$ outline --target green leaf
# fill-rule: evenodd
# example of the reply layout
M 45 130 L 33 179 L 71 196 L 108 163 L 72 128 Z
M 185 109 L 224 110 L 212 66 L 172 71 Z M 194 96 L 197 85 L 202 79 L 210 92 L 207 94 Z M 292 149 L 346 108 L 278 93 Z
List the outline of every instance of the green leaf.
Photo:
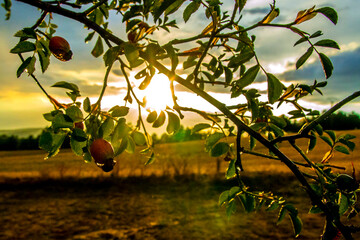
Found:
M 171 112 L 167 111 L 166 111 L 168 115 L 168 122 L 167 129 L 166 129 L 168 134 L 172 134 L 178 131 L 180 127 L 180 118 L 175 114 Z
M 285 120 L 283 119 L 285 118 L 274 116 L 270 116 L 270 118 L 271 122 L 275 124 L 276 125 L 281 128 L 285 128 L 287 124 Z
M 154 22 L 156 22 L 159 18 L 166 10 L 166 9 L 171 6 L 170 5 L 174 3 L 174 0 L 165 0 L 161 2 L 160 6 L 156 7 L 153 12 Z
M 268 73 L 265 75 L 267 75 L 268 91 L 268 99 L 271 104 L 272 104 L 277 101 L 280 97 L 282 93 L 283 87 L 282 83 L 272 74 Z
M 90 42 L 95 34 L 95 31 L 94 31 L 90 33 L 89 33 L 87 37 L 84 39 L 85 43 L 86 43 Z
M 87 137 L 86 133 L 83 130 L 76 128 L 73 131 L 72 135 L 71 133 L 70 144 L 71 148 L 74 153 L 79 156 L 82 156 L 84 153 L 83 149 L 87 146 Z
M 50 63 L 50 55 L 47 55 L 43 50 L 39 50 L 38 53 L 39 58 L 42 71 L 44 73 L 47 69 Z
M 71 118 L 73 122 L 79 122 L 83 121 L 83 115 L 81 110 L 76 106 L 70 106 L 70 107 L 66 109 L 66 115 L 70 117 Z
M 242 193 L 244 194 L 240 194 L 239 197 L 241 201 L 246 212 L 249 213 L 253 211 L 254 211 L 255 207 L 255 200 L 254 196 L 251 195 L 246 193 Z
M 17 77 L 19 78 L 23 72 L 24 72 L 32 61 L 32 58 L 34 57 L 28 57 L 20 66 L 17 71 Z
M 326 130 L 323 132 L 326 132 L 331 138 L 334 143 L 336 140 L 336 135 L 334 131 L 330 130 Z
M 155 111 L 151 111 L 153 112 L 150 112 L 146 119 L 148 123 L 153 123 L 157 118 L 157 112 Z
M 10 50 L 10 53 L 12 53 L 16 54 L 21 53 L 28 52 L 36 50 L 36 45 L 34 43 L 27 41 L 20 41 L 15 47 Z
M 122 50 L 120 46 L 114 46 L 116 47 L 112 47 L 107 50 L 103 57 L 105 64 L 105 66 L 109 66 L 113 64 L 119 55 L 121 51 Z
M 102 40 L 103 39 L 99 36 L 95 45 L 91 53 L 93 56 L 97 58 L 98 57 L 102 55 L 104 51 Z
M 57 114 L 54 118 L 52 122 L 52 126 L 55 131 L 61 128 L 73 128 L 74 124 L 71 118 L 66 115 L 61 114 Z
M 152 126 L 152 127 L 156 128 L 160 127 L 164 124 L 166 117 L 164 111 L 161 111 L 158 117 L 154 122 Z
M 306 62 L 313 52 L 314 47 L 313 49 L 313 47 L 309 47 L 307 51 L 308 52 L 304 52 L 306 53 L 304 54 L 297 60 L 296 65 L 296 69 L 298 69 Z
M 324 54 L 323 53 L 319 53 L 320 60 L 325 74 L 325 77 L 328 78 L 332 75 L 333 67 L 331 60 Z
M 342 216 L 346 212 L 349 207 L 349 202 L 348 198 L 345 194 L 341 193 L 340 193 L 338 201 L 339 207 L 339 215 Z
M 225 142 L 219 142 L 211 149 L 210 154 L 213 157 L 218 157 L 228 152 L 230 148 L 229 144 Z
M 236 209 L 236 203 L 235 201 L 231 201 L 231 203 L 230 201 L 226 207 L 226 214 L 228 218 L 234 213 L 235 213 Z
M 280 206 L 278 202 L 274 200 L 273 201 L 272 200 L 268 206 L 267 205 L 266 211 L 272 211 L 276 209 Z
M 296 215 L 290 214 L 290 218 L 292 223 L 295 237 L 298 237 L 300 234 L 302 229 L 302 225 L 303 225 L 301 220 L 297 214 Z
M 309 209 L 309 213 L 314 214 L 323 213 L 323 211 L 317 206 L 312 206 L 310 210 Z
M 140 91 L 141 90 L 145 90 L 147 87 L 151 82 L 152 78 L 153 77 L 147 74 L 146 75 L 146 76 L 144 80 L 143 80 L 139 86 Z
M 320 138 L 324 141 L 331 147 L 335 144 L 334 143 L 329 137 L 325 136 L 320 136 Z
M 187 22 L 191 16 L 191 15 L 197 11 L 200 6 L 200 3 L 195 1 L 192 1 L 185 9 L 183 13 L 183 18 L 185 22 Z
M 115 125 L 114 120 L 109 117 L 110 118 L 106 118 L 104 122 L 101 125 L 99 129 L 99 138 L 105 138 L 109 137 L 112 132 L 114 129 Z
M 323 35 L 322 31 L 318 30 L 320 31 L 317 31 L 310 36 L 309 38 L 315 38 Z
M 225 136 L 224 134 L 219 132 L 216 132 L 212 134 L 206 138 L 205 146 L 206 150 L 207 151 L 211 150 L 214 145 L 222 138 Z
M 286 216 L 287 210 L 285 206 L 282 206 L 280 210 L 278 215 L 277 224 L 279 224 L 284 218 Z
M 152 153 L 148 160 L 145 164 L 145 166 L 149 165 L 153 163 L 155 159 L 155 155 L 153 151 Z
M 77 85 L 75 84 L 64 81 L 59 81 L 61 82 L 58 82 L 51 86 L 52 87 L 62 88 L 70 90 L 75 92 L 79 92 L 79 89 Z
M 202 71 L 201 73 L 205 75 L 208 79 L 210 82 L 214 82 L 215 80 L 214 76 L 212 76 L 214 75 L 206 71 Z
M 326 47 L 338 49 L 340 50 L 340 48 L 338 44 L 336 44 L 338 43 L 334 41 L 329 39 L 323 39 L 325 40 L 321 40 L 315 43 L 314 45 L 317 46 Z
M 83 102 L 83 108 L 85 112 L 90 113 L 91 111 L 91 106 L 90 99 L 87 97 L 86 97 Z
M 24 38 L 30 38 L 35 39 L 37 38 L 36 31 L 35 33 L 34 29 L 30 28 L 25 28 L 21 30 L 14 34 L 16 35 L 13 36 L 17 37 Z
M 117 105 L 113 107 L 108 111 L 111 112 L 112 117 L 119 117 L 126 116 L 129 112 L 129 107 L 123 106 L 117 106 Z
M 135 67 L 139 65 L 140 62 L 139 57 L 139 52 L 137 48 L 131 43 L 125 43 L 124 46 L 124 52 L 127 59 L 131 67 Z
M 48 152 L 48 154 L 46 158 L 44 159 L 47 159 L 51 157 L 56 155 L 59 151 L 59 150 L 67 135 L 67 133 L 63 132 L 54 133 L 48 130 L 45 130 L 40 136 L 39 143 L 39 147 L 44 150 Z
M 80 142 L 84 142 L 88 140 L 87 135 L 82 129 L 78 128 L 74 128 L 72 132 L 71 138 L 73 138 L 77 141 Z
M 309 39 L 307 37 L 304 37 L 300 38 L 296 43 L 295 41 L 294 47 L 297 45 L 307 41 Z
M 346 154 L 350 154 L 349 150 L 345 147 L 340 145 L 338 145 L 334 147 L 335 150 L 342 153 Z
M 314 134 L 312 130 L 311 134 L 312 138 L 310 138 L 308 145 L 308 147 L 307 152 L 311 151 L 315 148 L 317 141 L 317 137 L 316 139 L 315 132 Z
M 191 131 L 191 135 L 192 134 L 196 133 L 204 129 L 210 128 L 211 126 L 210 124 L 204 123 L 198 123 L 200 124 L 196 124 Z
M 146 143 L 146 139 L 144 134 L 138 131 L 136 131 L 132 133 L 132 137 L 136 145 L 141 146 L 145 145 Z
M 228 179 L 232 178 L 236 176 L 236 171 L 235 167 L 236 168 L 235 164 L 236 160 L 234 159 L 230 161 L 228 167 L 226 171 L 225 178 Z
M 256 144 L 256 139 L 252 136 L 250 136 L 250 141 L 249 139 L 250 144 L 249 142 L 250 148 L 250 150 L 253 150 L 255 148 Z
M 229 197 L 229 190 L 225 190 L 227 191 L 222 192 L 219 197 L 218 204 L 220 206 L 221 206 L 225 203 L 226 203 L 230 200 Z
M 186 0 L 177 0 L 173 1 L 173 4 L 172 4 L 166 9 L 165 14 L 168 15 L 169 15 L 177 11 Z
M 231 70 L 232 69 L 227 68 L 229 67 L 224 67 L 225 73 L 225 82 L 228 84 L 230 84 L 232 80 L 233 76 L 233 74 Z
M 126 152 L 131 153 L 129 154 L 133 154 L 135 151 L 136 146 L 134 141 L 132 137 L 130 136 L 128 136 L 126 137 L 127 141 Z
M 333 8 L 329 7 L 322 7 L 324 8 L 317 9 L 316 12 L 320 12 L 321 13 L 329 19 L 332 23 L 336 25 L 338 21 L 338 17 L 337 13 Z
M 254 82 L 255 79 L 257 75 L 260 68 L 259 64 L 254 66 L 248 69 L 240 79 L 240 80 L 237 81 L 236 85 L 241 89 L 249 85 Z
M 164 45 L 163 47 L 166 51 L 171 60 L 171 71 L 175 71 L 177 66 L 179 62 L 178 57 L 173 46 L 174 45 L 168 44 Z
M 31 60 L 26 69 L 28 74 L 30 75 L 34 73 L 35 69 L 35 65 L 36 59 L 35 57 L 32 57 Z

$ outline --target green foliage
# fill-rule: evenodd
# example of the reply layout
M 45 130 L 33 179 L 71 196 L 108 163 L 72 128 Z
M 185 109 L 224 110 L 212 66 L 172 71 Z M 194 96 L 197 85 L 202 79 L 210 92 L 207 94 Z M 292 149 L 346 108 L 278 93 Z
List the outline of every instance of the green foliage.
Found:
M 9 51 L 20 56 L 21 62 L 16 73 L 19 78 L 25 71 L 34 79 L 55 109 L 43 115 L 50 125 L 40 136 L 39 146 L 48 152 L 47 158 L 56 155 L 63 144 L 68 144 L 76 155 L 83 156 L 85 162 L 90 162 L 94 150 L 91 146 L 95 139 L 104 138 L 110 145 L 111 158 L 124 152 L 133 153 L 139 148 L 145 159 L 144 164 L 149 165 L 155 161 L 154 143 L 157 139 L 148 134 L 146 121 L 153 128 L 166 127 L 167 134 L 163 135 L 159 141 L 181 141 L 204 137 L 205 151 L 213 157 L 222 158 L 229 163 L 224 177 L 228 179 L 236 177 L 238 185 L 220 194 L 219 205 L 225 205 L 226 216 L 230 217 L 240 207 L 249 214 L 264 207 L 268 211 L 279 210 L 278 224 L 288 215 L 294 230 L 294 236 L 298 237 L 302 229 L 302 224 L 296 207 L 274 194 L 251 189 L 242 182 L 242 158 L 249 154 L 281 161 L 288 167 L 306 190 L 311 200 L 310 213 L 322 212 L 335 224 L 340 223 L 339 215 L 354 213 L 356 201 L 355 193 L 359 186 L 356 180 L 350 176 L 334 173 L 329 163 L 338 153 L 349 154 L 355 147 L 352 134 L 338 136 L 324 125 L 324 119 L 331 119 L 335 108 L 323 113 L 302 106 L 303 99 L 314 94 L 323 95 L 322 89 L 327 85 L 326 81 L 290 85 L 286 87 L 276 75 L 268 72 L 256 50 L 256 36 L 249 36 L 249 31 L 261 27 L 278 27 L 298 35 L 300 39 L 293 46 L 308 44 L 306 52 L 302 54 L 295 64 L 296 69 L 303 67 L 315 51 L 319 59 L 326 79 L 330 78 L 334 68 L 329 57 L 321 52 L 319 48 L 339 49 L 339 45 L 332 39 L 317 39 L 324 34 L 320 30 L 310 34 L 300 29 L 300 24 L 313 18 L 320 13 L 336 25 L 338 18 L 336 11 L 329 7 L 311 8 L 300 11 L 291 23 L 270 23 L 281 14 L 274 1 L 269 11 L 259 22 L 246 26 L 241 19 L 247 15 L 243 10 L 247 1 L 237 0 L 232 10 L 225 11 L 220 0 L 199 1 L 172 0 L 154 1 L 98 1 L 78 0 L 74 3 L 43 1 L 38 5 L 30 1 L 25 2 L 45 11 L 36 24 L 14 33 L 20 41 Z M 56 13 L 82 23 L 90 30 L 84 41 L 90 42 L 96 34 L 97 38 L 91 53 L 96 59 L 102 55 L 106 70 L 102 88 L 98 100 L 92 105 L 89 97 L 85 97 L 82 103 L 76 100 L 81 96 L 78 86 L 69 82 L 57 82 L 52 86 L 66 91 L 71 103 L 63 104 L 48 94 L 36 77 L 36 60 L 40 64 L 42 73 L 49 69 L 51 53 L 61 61 L 71 61 L 71 52 L 67 44 L 56 49 L 48 43 L 58 28 L 49 12 L 56 5 Z M 137 87 L 144 91 L 159 72 L 169 79 L 173 105 L 157 112 L 147 106 L 146 97 L 140 100 L 132 84 L 131 73 L 141 82 Z M 110 73 L 118 64 L 128 89 L 123 103 L 116 103 L 109 110 L 100 108 Z M 178 27 L 174 15 L 181 10 L 183 24 L 188 24 L 195 13 L 202 11 L 208 22 L 204 29 L 197 29 L 195 35 L 172 39 L 172 29 Z M 217 108 L 217 113 L 207 112 L 197 106 L 181 107 L 174 82 L 186 88 Z M 301 137 L 309 140 L 307 152 L 315 149 L 319 138 L 325 142 L 329 148 L 321 161 L 312 159 L 295 144 Z M 244 98 L 245 103 L 229 107 L 209 94 L 214 86 L 223 86 L 231 98 Z M 181 125 L 184 111 L 193 111 L 209 122 L 196 124 L 192 129 L 184 129 Z M 118 38 L 109 23 L 111 13 L 121 15 L 127 39 Z M 289 159 L 277 144 L 286 140 L 302 158 L 302 163 Z M 288 117 L 275 117 L 272 110 L 286 104 L 296 108 L 288 112 Z M 138 118 L 135 125 L 128 122 L 131 104 L 137 105 Z M 267 91 L 262 92 L 254 85 L 261 75 L 266 76 Z M 7 12 L 6 18 L 10 17 L 11 0 L 4 0 L 3 6 Z M 263 144 L 270 154 L 257 152 L 256 143 Z M 163 36 L 164 31 L 169 32 L 169 38 L 159 41 L 153 36 Z M 247 146 L 241 136 L 245 131 L 248 135 Z M 358 93 L 340 103 L 344 104 L 357 97 Z M 299 132 L 295 135 L 284 134 L 289 130 L 295 130 Z M 145 123 L 142 110 L 149 111 Z M 104 163 L 103 170 L 114 168 Z M 235 139 L 235 146 L 231 141 Z

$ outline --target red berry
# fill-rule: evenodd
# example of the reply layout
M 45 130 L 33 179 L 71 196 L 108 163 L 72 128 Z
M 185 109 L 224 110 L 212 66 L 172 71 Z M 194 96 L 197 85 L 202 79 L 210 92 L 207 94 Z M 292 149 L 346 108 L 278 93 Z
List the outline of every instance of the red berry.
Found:
M 49 47 L 50 51 L 53 53 L 56 58 L 62 61 L 67 61 L 71 59 L 72 55 L 72 52 L 69 44 L 64 38 L 57 36 L 50 38 Z

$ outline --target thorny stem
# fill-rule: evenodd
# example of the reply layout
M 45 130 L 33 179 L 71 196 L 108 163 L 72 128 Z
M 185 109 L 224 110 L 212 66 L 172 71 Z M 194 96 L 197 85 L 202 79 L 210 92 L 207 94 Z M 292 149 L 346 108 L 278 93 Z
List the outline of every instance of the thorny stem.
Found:
M 327 111 L 311 122 L 304 128 L 300 131 L 300 134 L 306 135 L 307 134 L 317 125 L 322 121 L 328 117 L 333 113 L 339 109 L 343 106 L 356 98 L 360 96 L 360 91 L 356 91 L 358 92 L 355 92 L 351 95 L 342 100 L 336 104 Z

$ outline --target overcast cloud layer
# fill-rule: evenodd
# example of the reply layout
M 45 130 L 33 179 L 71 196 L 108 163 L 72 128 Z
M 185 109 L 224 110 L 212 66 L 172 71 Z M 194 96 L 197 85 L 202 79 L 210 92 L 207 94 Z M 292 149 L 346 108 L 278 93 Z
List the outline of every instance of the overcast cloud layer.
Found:
M 314 20 L 302 24 L 298 27 L 311 33 L 322 29 L 325 35 L 321 38 L 331 38 L 339 43 L 342 50 L 338 51 L 323 49 L 323 51 L 330 56 L 334 66 L 333 76 L 328 81 L 328 85 L 324 91 L 325 97 L 316 94 L 307 100 L 319 105 L 320 109 L 342 99 L 353 92 L 360 90 L 360 33 L 358 29 L 360 18 L 358 11 L 360 7 L 360 1 L 354 0 L 337 1 L 311 0 L 297 1 L 295 6 L 293 1 L 279 0 L 276 6 L 280 8 L 280 15 L 273 23 L 285 23 L 293 21 L 298 11 L 311 7 L 316 3 L 316 7 L 329 6 L 334 7 L 339 13 L 339 22 L 336 27 L 324 17 L 319 14 Z M 14 2 L 10 21 L 4 21 L 5 13 L 4 9 L 0 9 L 0 52 L 0 74 L 0 123 L 1 129 L 29 127 L 42 127 L 47 124 L 42 117 L 42 113 L 53 109 L 34 82 L 24 74 L 17 80 L 16 71 L 20 61 L 16 55 L 8 53 L 10 49 L 16 44 L 17 39 L 12 37 L 15 32 L 34 23 L 39 15 L 38 11 L 34 8 Z M 84 95 L 95 97 L 100 93 L 105 68 L 101 58 L 95 59 L 90 53 L 94 43 L 85 44 L 83 40 L 88 33 L 81 24 L 75 23 L 65 18 L 54 15 L 54 22 L 60 25 L 57 34 L 66 38 L 71 44 L 74 54 L 74 60 L 64 63 L 51 58 L 51 64 L 48 71 L 44 74 L 37 73 L 38 78 L 50 93 L 58 97 L 66 97 L 62 90 L 49 88 L 57 81 L 68 81 L 77 84 Z M 299 37 L 294 34 L 282 29 L 272 29 L 261 28 L 250 32 L 257 36 L 255 44 L 261 62 L 269 72 L 276 73 L 279 78 L 286 83 L 298 82 L 310 84 L 316 79 L 321 82 L 325 80 L 321 66 L 318 59 L 314 58 L 299 70 L 295 70 L 294 63 L 306 50 L 308 46 L 304 44 L 294 47 L 293 45 Z M 171 33 L 171 37 L 185 38 L 192 35 L 194 30 L 201 31 L 209 22 L 200 11 L 191 17 L 188 26 L 182 20 L 182 14 L 173 17 L 177 19 L 180 30 Z M 248 0 L 248 4 L 245 9 L 242 23 L 246 26 L 258 22 L 268 12 L 271 1 L 255 0 Z M 119 70 L 114 70 L 111 76 L 106 94 L 111 95 L 124 94 L 126 85 Z M 109 26 L 125 40 L 125 30 L 119 27 L 120 17 L 116 15 Z M 344 110 L 360 112 L 359 98 L 347 106 Z M 160 37 L 161 43 L 165 43 L 168 38 L 166 32 L 156 34 L 153 38 Z M 233 1 L 225 1 L 224 9 L 231 10 Z M 229 90 L 222 88 L 210 88 L 214 92 L 225 92 Z M 255 81 L 260 84 L 266 80 L 263 75 Z M 185 91 L 185 89 L 177 87 L 181 91 Z

